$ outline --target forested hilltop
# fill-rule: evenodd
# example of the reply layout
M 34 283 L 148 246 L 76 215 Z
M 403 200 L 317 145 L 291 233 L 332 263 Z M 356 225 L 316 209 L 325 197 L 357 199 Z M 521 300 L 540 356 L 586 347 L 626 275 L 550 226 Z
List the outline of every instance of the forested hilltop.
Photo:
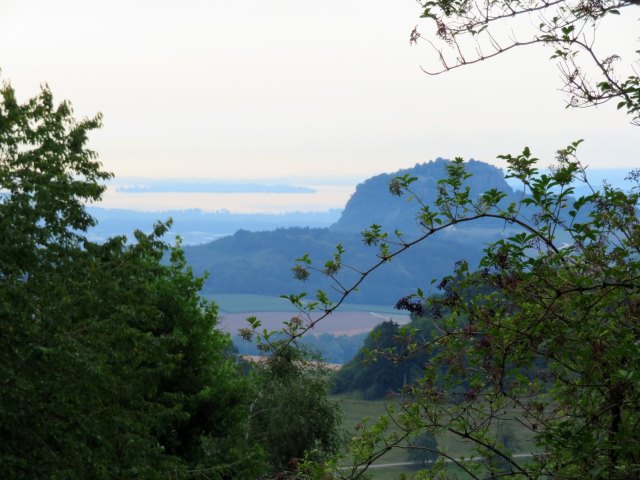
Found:
M 389 194 L 389 182 L 398 176 L 409 175 L 417 179 L 413 185 L 414 194 L 431 206 L 438 196 L 438 181 L 446 175 L 446 166 L 450 160 L 438 158 L 432 161 L 417 164 L 413 167 L 390 173 L 383 173 L 370 178 L 357 186 L 356 191 L 349 200 L 339 220 L 329 228 L 333 231 L 360 232 L 374 223 L 399 229 L 406 233 L 417 233 L 420 229 L 414 209 L 407 208 L 407 200 Z M 466 180 L 465 184 L 476 194 L 495 188 L 507 192 L 512 198 L 508 201 L 514 201 L 519 197 L 507 184 L 502 170 L 487 163 L 471 159 L 466 164 L 467 171 L 473 175 Z M 473 226 L 474 233 L 478 234 L 482 229 L 478 226 Z M 462 236 L 455 235 L 455 241 L 461 241 Z
M 407 207 L 406 200 L 389 194 L 389 182 L 397 176 L 408 174 L 417 178 L 413 190 L 427 203 L 433 202 L 438 195 L 437 180 L 446 175 L 447 160 L 440 158 L 410 168 L 375 176 L 358 185 L 338 221 L 329 228 L 283 228 L 272 231 L 252 232 L 241 230 L 230 236 L 206 244 L 185 247 L 187 259 L 197 275 L 210 272 L 202 290 L 205 294 L 228 293 L 247 293 L 278 295 L 300 290 L 302 285 L 294 279 L 290 267 L 295 259 L 306 254 L 315 259 L 329 259 L 338 243 L 347 251 L 345 257 L 354 268 L 365 268 L 375 257 L 376 252 L 362 242 L 361 231 L 373 224 L 392 225 L 409 238 L 418 234 L 420 227 L 413 210 Z M 467 226 L 460 224 L 390 262 L 383 271 L 373 273 L 366 283 L 349 301 L 356 303 L 381 304 L 393 304 L 419 283 L 428 285 L 431 279 L 447 275 L 457 261 L 464 259 L 472 265 L 476 265 L 486 244 L 513 233 L 515 227 L 502 221 L 490 219 Z M 508 193 L 503 203 L 507 205 L 521 198 L 521 192 L 515 192 L 506 182 L 502 170 L 483 162 L 472 160 L 466 163 L 472 176 L 465 183 L 477 194 L 496 188 Z M 311 276 L 303 287 L 307 292 L 327 288 L 326 278 Z M 353 278 L 346 272 L 345 281 Z

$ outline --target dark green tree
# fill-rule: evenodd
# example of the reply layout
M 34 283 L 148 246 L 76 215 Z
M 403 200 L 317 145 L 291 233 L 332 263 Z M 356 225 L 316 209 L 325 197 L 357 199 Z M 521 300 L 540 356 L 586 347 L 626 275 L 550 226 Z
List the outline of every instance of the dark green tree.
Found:
M 382 353 L 393 354 L 398 346 L 397 341 L 397 336 L 399 332 L 399 325 L 392 321 L 386 321 L 376 326 L 365 340 L 364 345 L 352 360 L 343 366 L 335 375 L 333 393 L 360 391 L 366 400 L 381 398 L 388 394 L 398 391 L 403 386 L 403 377 L 406 381 L 405 365 L 399 365 Z
M 330 373 L 319 359 L 303 347 L 295 347 L 278 341 L 270 347 L 278 353 L 264 358 L 264 362 L 256 365 L 254 369 L 256 393 L 251 406 L 251 434 L 265 450 L 272 472 L 295 469 L 303 459 L 324 460 L 336 454 L 344 444 L 345 436 L 341 428 L 342 418 L 339 405 L 328 398 L 329 377 Z
M 334 376 L 333 393 L 359 392 L 365 400 L 379 399 L 387 396 L 401 393 L 404 386 L 412 383 L 421 376 L 423 364 L 427 361 L 423 354 L 416 354 L 406 359 L 406 340 L 416 335 L 430 336 L 429 328 L 422 328 L 421 322 L 416 319 L 404 328 L 392 321 L 385 321 L 376 326 L 366 338 L 363 346 L 353 359 L 344 365 Z
M 203 280 L 194 278 L 187 266 L 179 246 L 171 249 L 161 239 L 169 224 L 158 224 L 150 236 L 137 231 L 133 243 L 120 236 L 100 245 L 87 241 L 84 234 L 94 221 L 85 211 L 85 203 L 98 200 L 105 187 L 100 182 L 109 178 L 86 145 L 90 130 L 100 127 L 100 116 L 76 122 L 69 103 L 55 104 L 46 86 L 38 96 L 21 105 L 7 83 L 1 88 L 0 117 L 0 350 L 0 478 L 25 478 L 186 478 L 196 471 L 204 478 L 255 478 L 262 469 L 259 447 L 245 440 L 248 386 L 228 358 L 229 338 L 217 329 L 216 306 L 203 302 L 198 293 Z

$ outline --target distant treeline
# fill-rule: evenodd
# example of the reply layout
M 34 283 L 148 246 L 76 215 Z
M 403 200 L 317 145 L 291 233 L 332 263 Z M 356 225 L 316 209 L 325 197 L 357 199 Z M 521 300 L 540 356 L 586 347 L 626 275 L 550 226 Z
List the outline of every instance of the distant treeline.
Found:
M 111 209 L 91 207 L 87 211 L 98 220 L 98 225 L 91 230 L 92 240 L 99 241 L 118 235 L 130 235 L 136 228 L 151 231 L 153 224 L 159 220 L 174 219 L 170 235 L 180 235 L 185 245 L 193 245 L 211 242 L 224 236 L 231 235 L 238 230 L 255 231 L 262 231 L 303 225 L 313 227 L 327 227 L 337 221 L 341 213 L 339 209 L 317 212 L 289 212 L 280 214 L 234 213 L 225 210 L 209 212 L 198 209 L 159 211 L 152 212 L 121 209 Z
M 377 248 L 364 245 L 360 234 L 355 232 L 337 232 L 330 229 L 298 228 L 289 228 L 265 232 L 238 231 L 233 235 L 205 245 L 187 247 L 184 251 L 197 276 L 208 272 L 209 276 L 203 288 L 203 293 L 210 295 L 221 293 L 246 293 L 276 296 L 305 291 L 311 296 L 320 288 L 336 296 L 331 283 L 322 273 L 314 272 L 304 283 L 294 279 L 291 269 L 296 259 L 307 253 L 312 259 L 312 265 L 322 268 L 325 262 L 332 257 L 339 242 L 345 250 L 344 263 L 362 271 L 376 260 Z M 351 303 L 385 305 L 392 306 L 401 298 L 415 290 L 416 286 L 429 286 L 431 279 L 448 274 L 458 260 L 465 259 L 471 264 L 477 264 L 484 242 L 470 234 L 463 238 L 469 243 L 463 243 L 451 232 L 408 251 L 371 275 L 358 291 L 348 297 Z M 357 277 L 350 268 L 344 268 L 339 277 L 345 286 L 349 284 Z

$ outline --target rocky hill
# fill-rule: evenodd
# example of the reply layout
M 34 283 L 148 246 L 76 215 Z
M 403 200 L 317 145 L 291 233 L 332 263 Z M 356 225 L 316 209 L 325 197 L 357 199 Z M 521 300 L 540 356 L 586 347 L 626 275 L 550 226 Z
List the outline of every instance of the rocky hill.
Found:
M 445 175 L 446 160 L 438 159 L 397 172 L 375 176 L 359 185 L 346 206 L 339 221 L 329 228 L 285 228 L 267 232 L 252 232 L 241 230 L 230 236 L 205 244 L 186 248 L 187 258 L 198 275 L 207 270 L 210 275 L 205 284 L 204 293 L 247 293 L 277 295 L 305 291 L 312 294 L 321 289 L 331 292 L 332 286 L 322 274 L 313 275 L 304 283 L 294 279 L 291 270 L 295 259 L 307 253 L 314 261 L 314 265 L 322 266 L 332 255 L 338 242 L 347 250 L 342 260 L 355 269 L 363 270 L 376 261 L 376 250 L 363 244 L 360 232 L 375 222 L 393 230 L 398 228 L 409 236 L 419 234 L 419 227 L 415 220 L 418 204 L 391 195 L 388 190 L 389 181 L 396 176 L 408 173 L 419 178 L 414 184 L 416 193 L 427 203 L 435 199 L 437 180 Z M 431 280 L 449 274 L 457 260 L 465 259 L 472 265 L 476 265 L 484 246 L 490 241 L 509 233 L 503 222 L 493 222 L 445 231 L 406 252 L 372 275 L 349 301 L 354 303 L 393 304 L 401 297 L 415 291 L 417 286 L 427 290 Z M 482 162 L 472 160 L 466 165 L 473 176 L 468 183 L 474 193 L 479 194 L 491 188 L 497 188 L 515 195 L 505 181 L 501 170 Z M 346 286 L 356 278 L 344 268 L 344 274 L 340 279 Z
M 413 192 L 425 202 L 432 205 L 437 195 L 437 181 L 446 176 L 446 170 L 447 160 L 439 158 L 433 161 L 416 165 L 411 168 L 391 173 L 385 173 L 370 178 L 357 186 L 355 192 L 348 202 L 340 218 L 330 229 L 337 231 L 359 232 L 373 223 L 400 229 L 405 232 L 415 232 L 418 228 L 415 218 L 417 208 L 415 203 L 407 203 L 406 197 L 397 197 L 389 194 L 388 187 L 390 181 L 397 176 L 409 174 L 419 179 L 412 185 Z M 470 159 L 466 164 L 467 171 L 473 175 L 466 183 L 474 193 L 479 194 L 493 187 L 513 195 L 512 189 L 506 182 L 502 170 L 486 163 Z

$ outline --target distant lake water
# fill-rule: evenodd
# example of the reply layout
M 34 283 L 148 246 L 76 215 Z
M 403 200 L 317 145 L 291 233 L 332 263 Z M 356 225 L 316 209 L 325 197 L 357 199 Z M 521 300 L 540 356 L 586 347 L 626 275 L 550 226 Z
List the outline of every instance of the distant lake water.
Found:
M 115 186 L 109 186 L 100 203 L 94 205 L 106 208 L 114 208 L 147 211 L 156 211 L 174 209 L 200 209 L 206 211 L 213 211 L 226 210 L 236 213 L 277 213 L 297 211 L 305 212 L 309 211 L 324 211 L 337 208 L 343 208 L 355 189 L 354 185 L 313 185 L 314 193 L 160 193 L 134 193 L 117 191 Z

